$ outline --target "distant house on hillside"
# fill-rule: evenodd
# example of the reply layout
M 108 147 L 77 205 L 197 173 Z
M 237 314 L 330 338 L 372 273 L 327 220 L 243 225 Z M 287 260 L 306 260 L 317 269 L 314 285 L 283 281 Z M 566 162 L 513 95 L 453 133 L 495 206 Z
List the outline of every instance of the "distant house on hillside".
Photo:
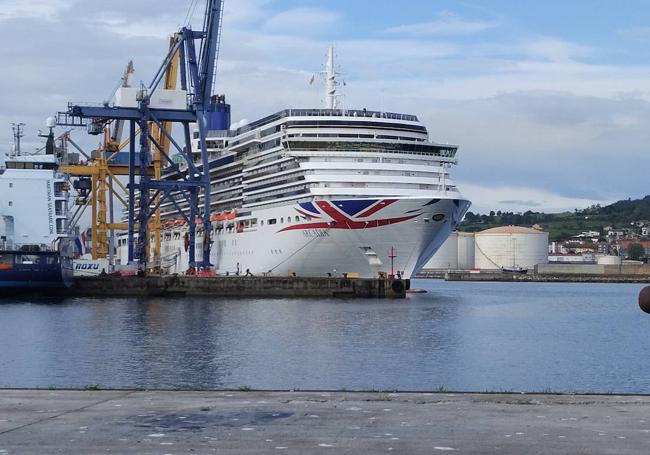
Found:
M 597 252 L 598 254 L 605 255 L 609 255 L 611 252 L 611 248 L 608 242 L 599 242 L 596 244 Z
M 630 244 L 637 243 L 642 245 L 645 251 L 645 256 L 650 256 L 650 240 L 627 239 L 616 241 L 613 246 L 616 248 L 620 256 L 624 256 L 627 254 L 627 250 Z
M 594 242 L 597 242 L 600 237 L 600 232 L 598 231 L 584 231 L 579 234 L 572 237 L 579 239 L 589 239 Z
M 597 243 L 590 240 L 576 239 L 572 239 L 561 243 L 560 245 L 552 245 L 552 249 L 551 253 L 557 253 L 565 255 L 574 255 L 593 254 L 598 252 L 598 247 Z
M 607 237 L 610 238 L 622 238 L 626 236 L 629 230 L 627 229 L 620 229 L 612 228 L 608 230 L 607 231 Z

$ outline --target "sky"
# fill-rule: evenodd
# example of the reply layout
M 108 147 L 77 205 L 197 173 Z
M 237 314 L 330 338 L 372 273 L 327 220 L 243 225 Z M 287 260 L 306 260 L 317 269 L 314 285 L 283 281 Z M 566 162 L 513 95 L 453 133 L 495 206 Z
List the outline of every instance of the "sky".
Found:
M 400 2 L 384 0 L 226 0 L 217 85 L 232 105 L 233 120 L 253 120 L 288 107 L 321 107 L 323 100 L 320 86 L 308 84 L 313 73 L 321 71 L 329 44 L 336 45 L 337 65 L 346 82 L 343 103 L 347 108 L 364 108 L 416 114 L 428 128 L 431 140 L 459 145 L 459 164 L 451 170 L 462 192 L 473 201 L 473 211 L 506 210 L 521 212 L 528 210 L 555 212 L 648 195 L 650 153 L 650 3 L 645 0 L 551 0 L 532 2 L 513 0 L 408 0 Z M 148 83 L 165 55 L 167 36 L 188 22 L 200 28 L 205 0 L 0 0 L 0 56 L 3 66 L 0 93 L 0 146 L 7 152 L 11 145 L 11 122 L 27 123 L 22 150 L 31 152 L 41 144 L 36 135 L 50 115 L 65 110 L 68 102 L 100 102 L 110 99 L 129 58 L 135 61 L 135 81 Z M 73 135 L 90 149 L 97 141 L 80 130 Z

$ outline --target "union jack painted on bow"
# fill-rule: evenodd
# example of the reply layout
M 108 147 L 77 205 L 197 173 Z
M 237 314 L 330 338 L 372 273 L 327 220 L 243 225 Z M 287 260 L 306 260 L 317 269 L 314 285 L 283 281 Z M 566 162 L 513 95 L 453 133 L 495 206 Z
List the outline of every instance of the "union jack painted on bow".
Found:
M 310 222 L 300 223 L 283 228 L 278 232 L 309 229 L 363 229 L 379 227 L 406 221 L 419 216 L 421 212 L 393 218 L 367 219 L 398 200 L 395 199 L 382 199 L 378 200 L 337 200 L 333 201 L 323 200 L 318 200 L 311 202 L 299 203 L 295 210 Z M 323 217 L 329 217 L 332 221 L 323 221 Z

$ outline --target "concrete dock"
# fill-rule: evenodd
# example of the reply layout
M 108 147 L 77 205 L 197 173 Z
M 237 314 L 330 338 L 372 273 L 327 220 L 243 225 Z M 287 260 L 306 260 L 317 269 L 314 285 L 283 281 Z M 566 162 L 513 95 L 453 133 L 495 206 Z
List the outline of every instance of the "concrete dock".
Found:
M 93 278 L 76 278 L 74 287 L 66 291 L 66 295 L 75 296 L 100 297 L 191 296 L 250 297 L 308 297 L 331 298 L 404 298 L 409 287 L 409 280 L 329 277 L 318 278 L 314 277 L 288 277 L 226 276 L 204 277 L 177 275 L 149 276 L 144 277 L 107 275 Z
M 475 281 L 508 282 L 538 282 L 593 283 L 646 283 L 650 282 L 650 276 L 638 275 L 589 275 L 567 274 L 540 274 L 530 273 L 522 274 L 497 272 L 493 273 L 485 272 L 477 273 L 462 272 L 458 273 L 453 272 L 445 274 L 445 280 L 450 281 Z
M 549 282 L 582 283 L 646 283 L 650 282 L 650 275 L 634 274 L 587 274 L 551 273 L 540 274 L 532 272 L 523 274 L 483 271 L 479 273 L 475 273 L 467 271 L 436 271 L 426 270 L 417 274 L 416 278 L 425 279 L 443 279 L 447 281 L 473 281 L 496 282 Z
M 398 393 L 333 392 L 173 391 L 94 391 L 4 390 L 0 393 L 0 454 L 96 454 L 100 453 L 145 454 L 214 453 L 224 454 L 257 453 L 319 454 L 328 453 L 371 454 L 381 453 L 432 454 L 443 452 L 470 454 L 498 453 L 503 454 L 543 453 L 562 454 L 646 454 L 650 445 L 650 396 L 514 394 Z

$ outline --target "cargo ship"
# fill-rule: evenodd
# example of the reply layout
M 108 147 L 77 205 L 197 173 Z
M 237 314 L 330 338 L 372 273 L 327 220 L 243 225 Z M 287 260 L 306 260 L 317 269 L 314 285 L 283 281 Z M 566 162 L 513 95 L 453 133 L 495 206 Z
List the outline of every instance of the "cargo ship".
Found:
M 15 144 L 6 158 L 4 167 L 0 168 L 0 188 L 2 192 L 0 198 L 0 289 L 4 295 L 14 291 L 18 292 L 68 287 L 72 284 L 72 270 L 67 228 L 69 183 L 63 175 L 56 173 L 57 157 L 54 150 L 53 137 L 51 127 L 44 153 L 30 154 L 21 154 L 20 145 L 21 130 L 14 126 Z

